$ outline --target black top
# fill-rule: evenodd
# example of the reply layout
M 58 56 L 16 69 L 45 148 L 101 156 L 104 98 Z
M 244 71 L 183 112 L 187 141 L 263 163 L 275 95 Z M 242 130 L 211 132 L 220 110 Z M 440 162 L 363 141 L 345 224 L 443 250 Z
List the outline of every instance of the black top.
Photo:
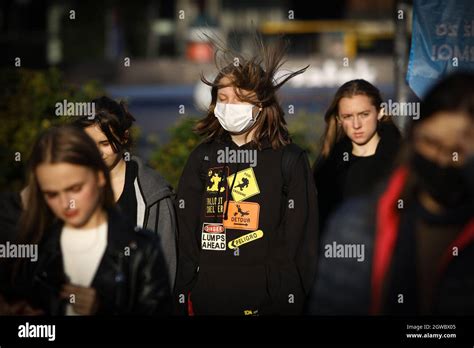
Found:
M 18 231 L 18 224 L 22 210 L 22 206 L 20 193 L 16 192 L 5 192 L 0 194 L 0 244 L 5 244 L 8 242 L 13 242 L 16 240 Z M 0 294 L 9 293 L 11 284 L 9 280 L 10 270 L 15 259 L 4 258 L 0 258 Z
M 392 168 L 393 162 L 399 148 L 400 134 L 395 125 L 388 123 L 379 126 L 377 130 L 381 139 L 380 140 L 374 155 L 365 157 L 360 157 L 352 155 L 352 144 L 349 138 L 345 137 L 337 143 L 328 158 L 318 160 L 314 167 L 314 178 L 318 192 L 318 199 L 320 215 L 320 231 L 323 232 L 325 224 L 330 215 L 342 202 L 348 198 L 364 194 L 369 193 L 381 179 L 387 176 Z
M 11 241 L 15 239 L 17 231 L 17 227 L 20 216 L 22 212 L 22 206 L 20 193 L 16 192 L 5 192 L 0 195 L 0 243 L 2 244 L 7 241 Z
M 134 223 L 136 223 L 137 217 L 137 203 L 135 191 L 134 182 L 138 174 L 138 169 L 137 164 L 133 161 L 126 161 L 126 169 L 124 187 L 123 191 L 120 197 L 117 202 L 117 204 L 122 212 Z
M 346 179 L 343 191 L 343 198 L 348 197 L 357 196 L 366 193 L 371 190 L 374 184 L 378 180 L 380 176 L 386 172 L 386 163 L 380 160 L 376 154 L 364 157 L 357 156 L 350 153 L 349 156 L 349 163 L 350 165 L 347 170 Z

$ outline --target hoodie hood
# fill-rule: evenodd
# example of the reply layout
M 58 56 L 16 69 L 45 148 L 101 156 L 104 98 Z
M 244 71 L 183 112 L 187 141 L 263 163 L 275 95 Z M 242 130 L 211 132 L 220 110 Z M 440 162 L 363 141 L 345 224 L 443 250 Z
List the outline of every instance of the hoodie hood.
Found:
M 174 196 L 174 192 L 170 184 L 156 171 L 146 166 L 142 159 L 136 156 L 132 156 L 132 160 L 138 165 L 138 179 L 139 183 L 146 206 L 150 206 L 159 201 L 165 198 Z

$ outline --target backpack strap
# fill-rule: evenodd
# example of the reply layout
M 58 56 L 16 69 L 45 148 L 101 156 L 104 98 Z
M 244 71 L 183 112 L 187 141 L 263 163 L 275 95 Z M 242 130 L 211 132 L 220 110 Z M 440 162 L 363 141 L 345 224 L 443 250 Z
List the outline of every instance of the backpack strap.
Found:
M 207 176 L 210 165 L 211 157 L 210 159 L 211 153 L 211 146 L 213 146 L 209 143 L 203 143 L 201 146 L 200 150 L 198 155 L 200 159 L 199 176 L 205 187 L 207 180 Z
M 283 193 L 286 198 L 288 196 L 289 186 L 291 180 L 291 176 L 293 169 L 300 157 L 304 152 L 300 147 L 295 144 L 291 143 L 283 147 L 282 161 L 281 165 L 282 165 L 283 189 Z

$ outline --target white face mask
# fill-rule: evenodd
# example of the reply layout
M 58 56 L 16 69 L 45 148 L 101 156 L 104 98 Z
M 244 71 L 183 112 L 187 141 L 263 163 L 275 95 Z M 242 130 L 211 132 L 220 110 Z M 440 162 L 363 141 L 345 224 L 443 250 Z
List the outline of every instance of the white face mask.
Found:
M 235 104 L 221 103 L 217 102 L 215 108 L 214 113 L 222 127 L 229 132 L 234 133 L 240 133 L 245 131 L 252 127 L 260 111 L 253 118 L 253 109 L 254 105 L 248 104 Z

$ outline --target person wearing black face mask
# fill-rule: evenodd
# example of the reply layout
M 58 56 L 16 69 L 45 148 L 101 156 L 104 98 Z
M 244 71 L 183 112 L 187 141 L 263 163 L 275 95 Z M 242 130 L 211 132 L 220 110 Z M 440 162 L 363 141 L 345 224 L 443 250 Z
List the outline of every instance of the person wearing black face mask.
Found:
M 349 201 L 340 208 L 329 222 L 322 245 L 326 246 L 332 243 L 362 245 L 364 249 L 364 263 L 350 258 L 336 259 L 323 251 L 307 311 L 312 314 L 346 314 L 365 315 L 369 314 L 410 315 L 432 314 L 437 315 L 457 315 L 474 314 L 474 274 L 471 266 L 474 262 L 474 192 L 473 188 L 474 120 L 474 73 L 457 73 L 447 77 L 431 89 L 422 102 L 420 119 L 412 123 L 400 153 L 399 164 L 386 183 L 374 195 Z
M 415 172 L 418 173 L 423 180 L 420 180 L 419 184 L 421 189 L 430 195 L 434 200 L 438 202 L 446 209 L 460 208 L 460 205 L 465 204 L 469 198 L 469 192 L 465 190 L 467 187 L 467 178 L 463 174 L 463 168 L 457 168 L 452 166 L 444 167 L 439 166 L 436 162 L 428 160 L 422 155 L 416 153 L 414 156 L 412 165 Z

